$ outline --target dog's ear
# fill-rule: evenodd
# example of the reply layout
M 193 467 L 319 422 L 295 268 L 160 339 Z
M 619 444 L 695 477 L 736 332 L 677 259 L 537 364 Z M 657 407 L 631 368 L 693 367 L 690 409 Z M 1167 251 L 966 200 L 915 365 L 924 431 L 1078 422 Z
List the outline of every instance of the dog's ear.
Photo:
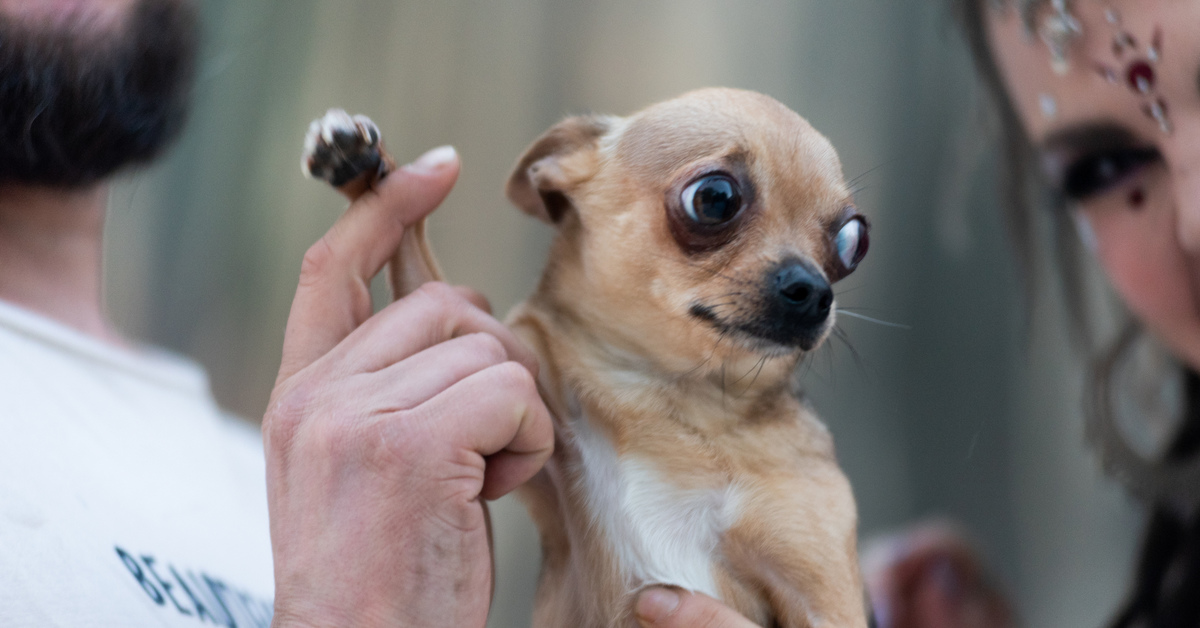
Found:
M 571 206 L 570 193 L 575 183 L 590 175 L 595 165 L 594 158 L 599 139 L 611 128 L 611 118 L 596 116 L 576 116 L 564 120 L 550 129 L 534 142 L 519 159 L 506 184 L 506 194 L 511 201 L 524 211 L 549 223 L 558 223 Z

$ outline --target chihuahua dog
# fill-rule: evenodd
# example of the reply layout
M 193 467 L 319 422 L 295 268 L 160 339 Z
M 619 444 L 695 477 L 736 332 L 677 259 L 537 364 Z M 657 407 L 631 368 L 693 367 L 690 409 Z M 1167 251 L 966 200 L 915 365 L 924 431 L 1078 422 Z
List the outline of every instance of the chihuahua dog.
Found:
M 544 559 L 534 612 L 535 627 L 636 626 L 631 608 L 637 591 L 649 584 L 671 585 L 717 597 L 761 625 L 865 627 L 867 619 L 856 555 L 856 511 L 850 485 L 836 463 L 831 436 L 797 391 L 795 368 L 830 332 L 837 312 L 831 285 L 854 270 L 867 250 L 868 221 L 857 212 L 833 146 L 802 118 L 770 97 L 739 90 L 706 88 L 648 108 L 627 118 L 590 116 L 567 118 L 536 140 L 519 160 L 507 184 L 507 195 L 518 207 L 557 228 L 548 263 L 536 292 L 510 314 L 508 323 L 541 356 L 540 392 L 556 419 L 556 450 L 550 462 L 520 493 L 540 531 Z M 337 112 L 314 124 L 305 158 L 306 171 L 333 182 L 352 198 L 388 167 L 373 124 Z M 397 296 L 438 275 L 420 230 L 399 252 L 391 271 Z

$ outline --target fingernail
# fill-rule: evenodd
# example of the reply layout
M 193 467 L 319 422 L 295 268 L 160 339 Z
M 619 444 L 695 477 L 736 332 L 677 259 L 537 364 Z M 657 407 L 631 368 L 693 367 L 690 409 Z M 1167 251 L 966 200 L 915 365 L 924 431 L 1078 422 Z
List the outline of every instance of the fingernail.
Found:
M 680 595 L 671 589 L 657 588 L 646 589 L 639 597 L 636 606 L 636 614 L 643 623 L 656 624 L 670 616 L 678 607 L 680 603 Z
M 447 145 L 435 148 L 423 154 L 405 168 L 420 173 L 431 173 L 441 169 L 453 162 L 457 157 L 457 153 L 454 147 L 450 145 Z

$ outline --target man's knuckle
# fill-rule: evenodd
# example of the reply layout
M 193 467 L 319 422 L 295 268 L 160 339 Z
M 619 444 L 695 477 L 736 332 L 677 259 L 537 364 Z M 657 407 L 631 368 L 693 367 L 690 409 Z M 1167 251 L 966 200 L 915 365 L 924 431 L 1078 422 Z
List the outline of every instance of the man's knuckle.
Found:
M 262 425 L 262 431 L 264 446 L 268 452 L 289 450 L 300 428 L 301 422 L 300 417 L 294 414 L 269 411 L 264 417 Z
M 472 334 L 468 337 L 471 344 L 471 350 L 484 358 L 488 363 L 497 363 L 505 361 L 508 357 L 506 348 L 500 340 L 491 334 L 481 332 Z
M 302 259 L 300 277 L 302 283 L 311 282 L 324 275 L 335 257 L 335 252 L 329 241 L 329 236 L 325 235 L 307 249 Z
M 417 292 L 433 303 L 435 307 L 442 309 L 456 307 L 460 305 L 462 301 L 462 296 L 445 282 L 428 282 L 419 287 Z
M 427 459 L 443 445 L 443 438 L 420 409 L 409 409 L 392 412 L 386 417 L 375 422 L 369 439 L 372 447 L 377 447 L 378 454 L 375 458 L 386 461 L 390 464 L 406 463 Z
M 507 361 L 493 367 L 493 375 L 498 380 L 496 384 L 518 392 L 527 394 L 532 392 L 536 395 L 536 382 L 529 370 L 519 363 L 512 361 Z
M 377 446 L 380 442 L 380 422 L 371 420 L 366 416 L 333 415 L 313 424 L 309 429 L 304 439 L 306 452 L 317 459 L 346 461 L 376 458 Z
M 287 447 L 295 438 L 305 420 L 312 404 L 312 397 L 310 389 L 304 386 L 292 386 L 275 397 L 263 418 L 262 431 L 267 445 L 272 448 Z

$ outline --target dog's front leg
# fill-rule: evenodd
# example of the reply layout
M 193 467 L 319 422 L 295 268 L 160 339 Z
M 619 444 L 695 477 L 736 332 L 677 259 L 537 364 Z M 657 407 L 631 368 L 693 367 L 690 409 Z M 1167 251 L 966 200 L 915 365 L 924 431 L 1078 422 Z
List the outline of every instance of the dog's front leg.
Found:
M 352 202 L 356 200 L 396 168 L 394 161 L 384 148 L 380 131 L 372 121 L 364 116 L 351 116 L 341 109 L 331 109 L 324 117 L 313 122 L 306 137 L 301 169 L 306 175 L 327 181 Z M 404 230 L 400 245 L 388 264 L 389 283 L 394 301 L 407 295 L 426 282 L 444 279 L 426 238 L 424 217 Z
M 804 475 L 773 481 L 748 499 L 743 516 L 726 534 L 723 550 L 734 570 L 758 584 L 766 594 L 777 624 L 785 628 L 865 628 L 868 624 L 862 584 L 857 562 L 855 506 L 849 483 L 834 463 L 806 469 Z

